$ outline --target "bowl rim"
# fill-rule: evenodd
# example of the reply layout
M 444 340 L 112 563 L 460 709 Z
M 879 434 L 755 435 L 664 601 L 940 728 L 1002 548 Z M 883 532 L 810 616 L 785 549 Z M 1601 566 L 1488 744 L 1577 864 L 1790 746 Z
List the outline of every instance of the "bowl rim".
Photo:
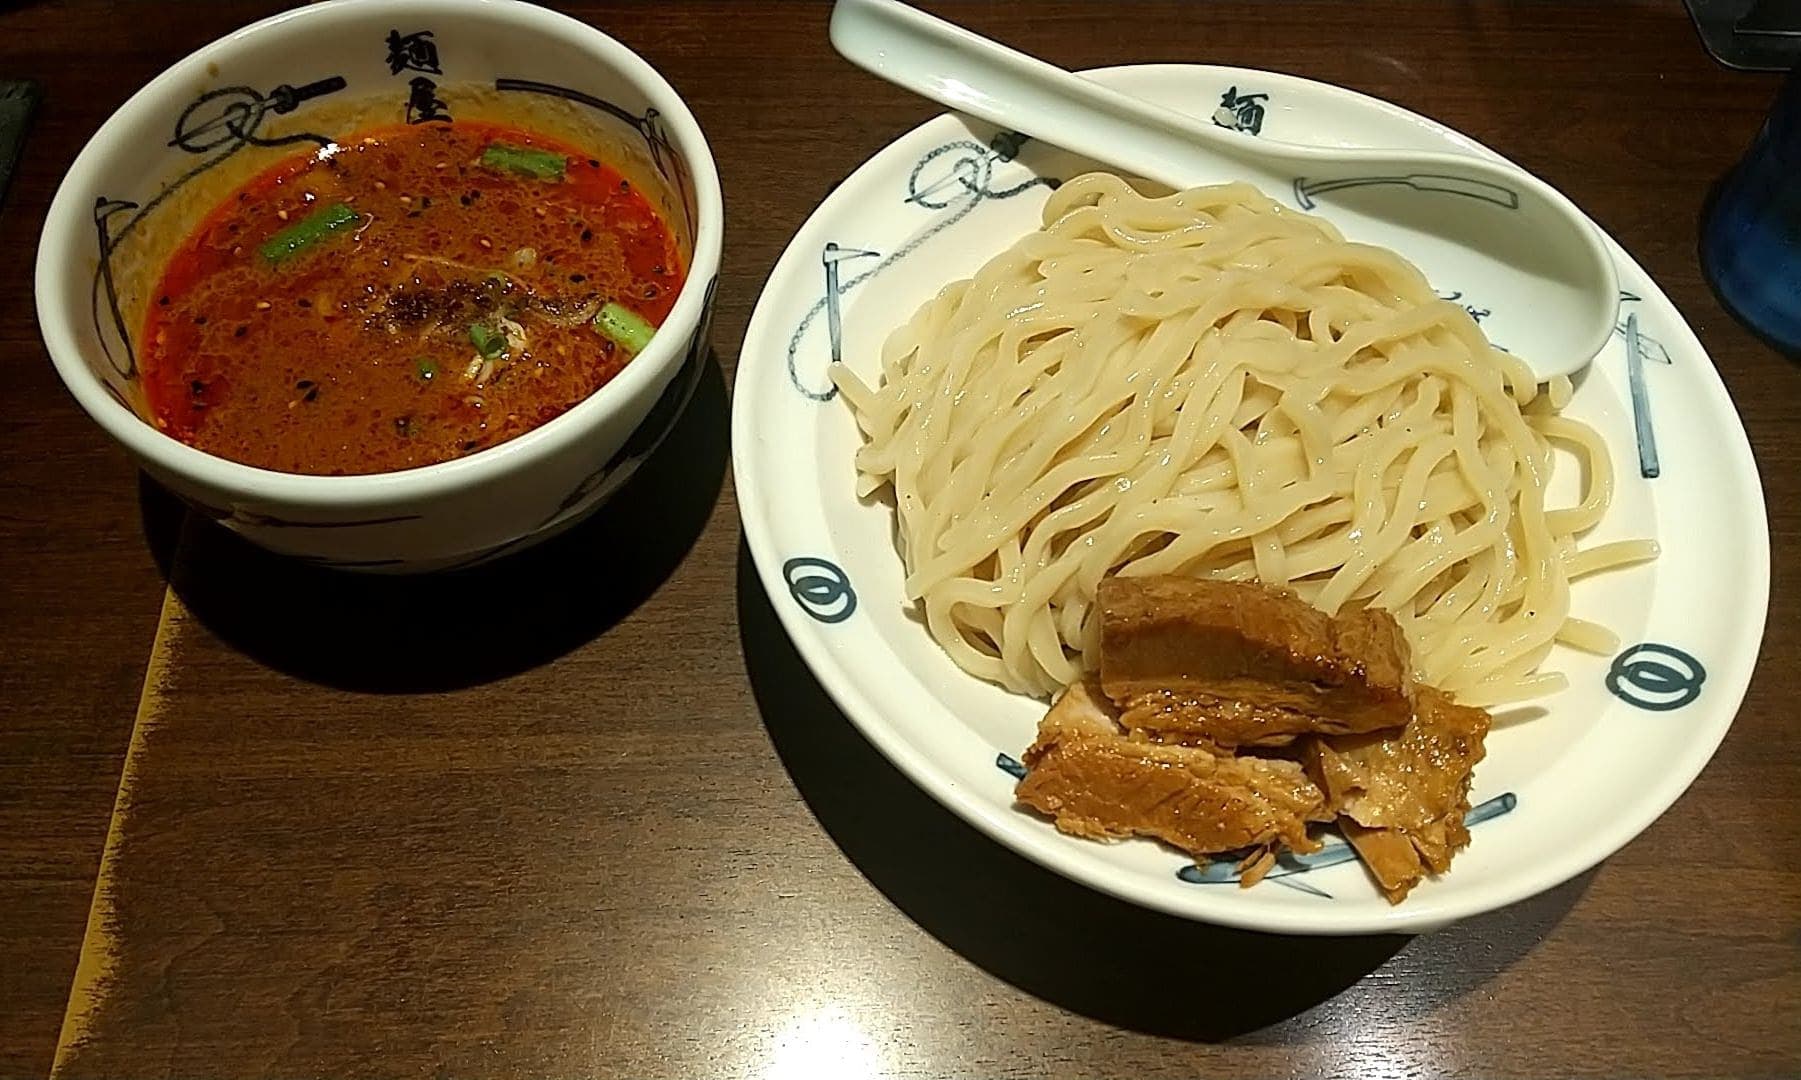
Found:
M 33 281 L 39 331 L 61 380 L 92 419 L 145 465 L 229 496 L 310 508 L 362 507 L 428 499 L 492 481 L 575 445 L 622 404 L 674 377 L 704 316 L 709 288 L 719 271 L 723 228 L 723 199 L 712 149 L 685 101 L 651 64 L 617 39 L 576 18 L 519 0 L 331 0 L 282 12 L 237 29 L 189 53 L 131 95 L 89 138 L 60 181 L 40 232 Z M 66 310 L 65 294 L 86 279 L 71 270 L 81 235 L 90 228 L 86 206 L 98 189 L 95 182 L 113 148 L 161 116 L 168 101 L 211 79 L 211 66 L 234 55 L 250 40 L 284 33 L 295 26 L 394 19 L 414 13 L 474 17 L 573 41 L 627 79 L 647 96 L 689 167 L 697 212 L 688 274 L 662 330 L 648 347 L 614 377 L 564 413 L 508 441 L 462 458 L 402 470 L 352 475 L 295 474 L 244 464 L 192 447 L 159 430 L 113 396 L 89 365 Z

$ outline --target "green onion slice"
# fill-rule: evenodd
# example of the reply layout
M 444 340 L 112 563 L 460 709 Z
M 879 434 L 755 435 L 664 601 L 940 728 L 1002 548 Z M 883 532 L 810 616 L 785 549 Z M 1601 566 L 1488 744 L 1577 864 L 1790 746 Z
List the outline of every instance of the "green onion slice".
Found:
M 472 323 L 469 328 L 469 337 L 477 352 L 485 359 L 495 359 L 503 353 L 507 346 L 506 338 L 501 334 L 481 323 Z
M 257 248 L 262 258 L 273 264 L 285 261 L 317 242 L 358 222 L 361 216 L 344 203 L 335 203 L 317 209 L 298 222 L 278 232 Z
M 566 158 L 561 154 L 525 147 L 519 147 L 496 142 L 484 149 L 480 159 L 482 165 L 492 168 L 509 171 L 545 180 L 560 180 L 564 177 L 567 164 Z
M 656 328 L 639 314 L 615 302 L 607 302 L 592 322 L 603 335 L 634 354 L 643 351 L 655 335 Z

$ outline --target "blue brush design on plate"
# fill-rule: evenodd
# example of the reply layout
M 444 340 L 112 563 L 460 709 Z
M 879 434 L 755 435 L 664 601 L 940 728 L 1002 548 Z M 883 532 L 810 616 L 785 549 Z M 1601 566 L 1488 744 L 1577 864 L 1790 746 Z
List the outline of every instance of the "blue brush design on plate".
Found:
M 857 597 L 844 571 L 833 562 L 818 557 L 804 556 L 787 559 L 783 566 L 783 577 L 793 598 L 809 616 L 822 623 L 835 624 L 850 618 L 857 608 Z
M 1393 185 L 1406 186 L 1418 191 L 1456 195 L 1481 200 L 1509 210 L 1518 210 L 1520 197 L 1513 189 L 1489 182 L 1471 178 L 1430 173 L 1379 175 L 1318 180 L 1298 176 L 1292 183 L 1296 204 L 1303 210 L 1313 210 L 1316 204 L 1315 197 L 1332 192 L 1368 186 Z
M 1344 839 L 1328 836 L 1322 849 L 1308 854 L 1280 853 L 1276 859 L 1276 866 L 1265 875 L 1264 879 L 1326 899 L 1333 899 L 1331 894 L 1308 882 L 1289 879 L 1306 872 L 1355 860 L 1356 850 Z M 1175 873 L 1179 879 L 1189 884 L 1236 884 L 1240 878 L 1236 859 L 1220 859 L 1181 868 Z M 1474 807 L 1465 815 L 1465 826 L 1472 827 L 1509 813 L 1517 806 L 1518 798 L 1513 792 L 1505 792 Z
M 1639 334 L 1639 340 L 1642 354 L 1645 359 L 1668 365 L 1674 365 L 1673 355 L 1662 341 L 1643 332 L 1642 327 Z M 1619 295 L 1621 304 L 1642 302 L 1642 297 L 1628 291 L 1622 291 Z M 1615 333 L 1624 338 L 1627 331 L 1627 320 L 1621 319 L 1615 326 Z
M 1348 842 L 1337 836 L 1327 836 L 1321 850 L 1306 854 L 1283 852 L 1276 856 L 1276 865 L 1262 879 L 1326 899 L 1332 899 L 1331 894 L 1308 882 L 1288 879 L 1305 872 L 1356 860 L 1356 851 Z M 1179 880 L 1192 884 L 1229 884 L 1239 882 L 1238 859 L 1226 858 L 1182 867 L 1175 872 Z M 1474 807 L 1466 813 L 1464 820 L 1467 827 L 1472 827 L 1509 813 L 1517 806 L 1517 794 L 1505 792 Z M 1023 780 L 1029 771 L 1023 763 L 1009 755 L 1000 752 L 994 761 L 996 767 L 1017 780 Z
M 1629 396 L 1631 401 L 1641 476 L 1652 480 L 1662 473 L 1656 442 L 1644 364 L 1647 359 L 1666 364 L 1673 364 L 1673 357 L 1662 342 L 1644 333 L 1640 327 L 1638 312 L 1630 312 L 1614 329 L 1625 341 Z M 1620 297 L 1621 306 L 1642 300 L 1635 294 L 1621 291 Z
M 1237 86 L 1233 84 L 1222 95 L 1219 105 L 1210 117 L 1216 126 L 1253 135 L 1260 135 L 1265 117 L 1265 104 L 1271 96 L 1267 93 L 1240 93 Z
M 1055 189 L 1061 181 L 1036 175 L 1000 189 L 993 186 L 995 166 L 1013 161 L 1029 137 L 1005 130 L 992 137 L 987 145 L 966 139 L 944 144 L 925 154 L 911 170 L 905 203 L 933 212 L 950 211 L 911 240 L 854 276 L 844 278 L 838 264 L 853 259 L 877 257 L 878 252 L 829 242 L 822 248 L 821 260 L 825 270 L 825 290 L 798 322 L 787 347 L 787 367 L 792 385 L 802 395 L 816 402 L 829 402 L 838 395 L 835 385 L 816 390 L 801 379 L 797 357 L 807 332 L 822 312 L 827 314 L 831 360 L 842 360 L 842 321 L 839 298 L 910 255 L 929 240 L 966 217 L 984 201 L 1012 198 L 1038 186 Z M 934 165 L 946 168 L 943 172 L 928 172 Z
M 1627 648 L 1614 659 L 1605 678 L 1606 689 L 1622 700 L 1639 708 L 1651 711 L 1671 711 L 1687 705 L 1699 698 L 1707 671 L 1698 659 L 1681 649 L 1655 642 L 1642 642 Z
M 1440 292 L 1434 291 L 1440 299 L 1459 304 L 1479 327 L 1493 314 L 1493 309 L 1477 306 L 1468 300 L 1460 289 L 1449 292 Z M 1511 353 L 1506 347 L 1495 341 L 1485 332 L 1490 346 L 1504 353 Z
M 849 260 L 879 256 L 879 252 L 857 249 L 845 249 L 834 243 L 827 242 L 822 258 L 825 274 L 827 310 L 831 360 L 835 363 L 842 361 L 842 331 L 840 263 Z
M 1439 298 L 1447 301 L 1459 303 L 1475 322 L 1481 325 L 1482 321 L 1492 315 L 1492 309 L 1478 307 L 1466 301 L 1461 290 L 1445 293 L 1437 293 Z

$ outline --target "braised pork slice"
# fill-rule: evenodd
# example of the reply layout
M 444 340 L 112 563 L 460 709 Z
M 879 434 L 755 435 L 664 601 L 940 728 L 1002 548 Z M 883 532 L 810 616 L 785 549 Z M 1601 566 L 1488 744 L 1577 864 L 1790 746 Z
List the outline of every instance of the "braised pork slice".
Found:
M 1398 625 L 1388 613 L 1369 608 L 1330 617 L 1290 593 L 1256 584 L 1162 576 L 1102 579 L 1097 596 L 1101 614 L 1100 682 L 1107 696 L 1122 708 L 1122 724 L 1159 742 L 1227 746 L 1276 746 L 1308 733 L 1344 734 L 1403 727 L 1413 715 L 1409 651 Z
M 1198 856 L 1253 847 L 1315 851 L 1320 843 L 1307 835 L 1307 822 L 1331 819 L 1324 795 L 1297 761 L 1218 755 L 1204 748 L 1159 743 L 1126 734 L 1118 724 L 1116 710 L 1093 681 L 1072 685 L 1041 721 L 1038 738 L 1023 758 L 1031 770 L 1015 789 L 1018 801 L 1052 818 L 1061 831 L 1086 838 L 1111 840 L 1137 835 L 1155 837 Z
M 1469 809 L 1468 794 L 1472 771 L 1484 754 L 1483 742 L 1491 719 L 1484 710 L 1457 705 L 1447 694 L 1424 686 L 1416 692 L 1417 715 L 1399 732 L 1324 737 L 1314 740 L 1307 753 L 1310 771 L 1341 818 L 1339 823 L 1391 902 L 1399 902 L 1427 873 L 1443 873 L 1469 838 L 1464 818 Z

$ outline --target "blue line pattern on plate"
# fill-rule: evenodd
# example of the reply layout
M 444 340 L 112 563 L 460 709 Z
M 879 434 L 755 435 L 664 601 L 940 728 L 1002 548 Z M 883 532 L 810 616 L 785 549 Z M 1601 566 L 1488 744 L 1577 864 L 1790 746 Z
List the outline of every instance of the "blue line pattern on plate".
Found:
M 1640 353 L 1646 359 L 1667 365 L 1674 364 L 1673 356 L 1662 341 L 1644 332 L 1641 327 L 1639 333 Z M 1622 291 L 1619 296 L 1622 305 L 1633 302 L 1639 302 L 1642 298 L 1631 292 Z M 1628 323 L 1623 319 L 1615 325 L 1615 333 L 1625 337 Z
M 846 249 L 833 242 L 828 242 L 822 255 L 826 285 L 825 297 L 827 310 L 831 360 L 835 363 L 842 361 L 842 320 L 840 300 L 841 292 L 839 264 L 847 260 L 868 257 L 879 257 L 879 252 L 860 249 Z
M 807 385 L 799 375 L 798 354 L 807 331 L 822 312 L 828 316 L 832 360 L 841 360 L 842 320 L 837 306 L 841 297 L 910 255 L 931 238 L 963 219 L 985 200 L 1010 199 L 1040 185 L 1054 190 L 1061 181 L 1036 175 L 998 190 L 992 184 L 995 166 L 1013 161 L 1029 138 L 1014 132 L 1000 131 L 985 145 L 966 139 L 944 144 L 925 154 L 911 170 L 904 202 L 932 212 L 951 210 L 923 232 L 860 273 L 846 279 L 838 272 L 838 264 L 848 259 L 875 256 L 875 252 L 827 242 L 820 257 L 826 268 L 826 290 L 802 317 L 791 336 L 787 350 L 787 366 L 792 385 L 803 396 L 823 404 L 838 396 L 835 385 L 818 390 Z M 959 151 L 962 155 L 950 160 L 946 172 L 928 174 L 927 169 Z
M 1276 857 L 1276 866 L 1263 878 L 1293 887 L 1330 900 L 1332 895 L 1310 884 L 1283 880 L 1306 872 L 1355 860 L 1357 856 L 1354 847 L 1342 839 L 1329 837 L 1320 851 L 1299 855 L 1285 851 Z M 1238 860 L 1232 859 L 1211 860 L 1204 866 L 1196 864 L 1181 868 L 1175 873 L 1179 879 L 1189 884 L 1226 884 L 1239 882 Z M 1465 816 L 1465 826 L 1473 827 L 1510 812 L 1517 806 L 1518 798 L 1513 792 L 1507 792 L 1486 801 L 1471 809 Z
M 1439 298 L 1447 301 L 1459 303 L 1475 322 L 1481 325 L 1482 321 L 1492 315 L 1492 309 L 1476 307 L 1473 303 L 1464 302 L 1464 293 L 1460 290 L 1447 293 L 1437 293 Z
M 1649 480 L 1659 476 L 1661 471 L 1650 409 L 1647 384 L 1645 379 L 1642 343 L 1638 327 L 1638 313 L 1631 313 L 1625 321 L 1625 345 L 1627 356 L 1628 382 L 1641 475 Z
M 1707 672 L 1699 660 L 1681 649 L 1655 642 L 1642 642 L 1627 648 L 1615 658 L 1605 678 L 1606 689 L 1622 700 L 1639 708 L 1651 711 L 1671 711 L 1687 705 L 1699 698 Z
M 1647 359 L 1672 365 L 1673 358 L 1664 344 L 1641 330 L 1637 312 L 1632 312 L 1616 325 L 1615 331 L 1624 338 L 1627 363 L 1628 389 L 1631 402 L 1641 475 L 1647 479 L 1658 478 L 1661 470 L 1649 400 L 1649 395 L 1644 363 Z M 1640 297 L 1630 292 L 1621 291 L 1620 298 L 1621 305 L 1641 301 Z
M 1419 191 L 1457 195 L 1477 199 L 1511 210 L 1518 210 L 1519 196 L 1513 189 L 1477 179 L 1439 174 L 1418 173 L 1401 175 L 1381 175 L 1315 180 L 1298 176 L 1292 184 L 1296 203 L 1302 210 L 1313 210 L 1316 204 L 1315 196 L 1364 186 L 1395 185 L 1406 186 Z
M 844 571 L 833 562 L 817 557 L 803 556 L 788 559 L 783 566 L 783 575 L 792 596 L 807 614 L 819 622 L 833 624 L 845 621 L 856 611 L 857 597 Z
M 1233 84 L 1222 95 L 1219 105 L 1211 116 L 1212 121 L 1216 126 L 1253 135 L 1260 135 L 1265 117 L 1265 104 L 1271 96 L 1266 93 L 1239 93 L 1237 86 Z
M 1331 894 L 1308 882 L 1289 879 L 1312 870 L 1352 861 L 1357 858 L 1355 850 L 1348 842 L 1337 836 L 1327 836 L 1321 850 L 1306 854 L 1283 852 L 1276 855 L 1276 866 L 1264 876 L 1264 880 L 1326 899 L 1332 899 Z M 1179 880 L 1190 884 L 1230 884 L 1239 881 L 1238 859 L 1226 858 L 1209 861 L 1206 865 L 1192 864 L 1175 871 Z M 1474 807 L 1464 817 L 1466 827 L 1473 827 L 1511 812 L 1517 805 L 1517 795 L 1507 791 Z M 1018 780 L 1023 780 L 1029 771 L 1018 759 L 1000 752 L 994 762 L 997 768 Z

